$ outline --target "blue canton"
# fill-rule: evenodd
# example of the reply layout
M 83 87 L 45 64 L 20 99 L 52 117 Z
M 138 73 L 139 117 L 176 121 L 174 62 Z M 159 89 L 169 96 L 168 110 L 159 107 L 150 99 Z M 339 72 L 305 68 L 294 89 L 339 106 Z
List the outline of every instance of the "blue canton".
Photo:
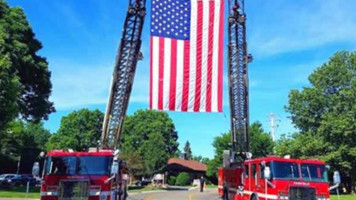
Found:
M 191 9 L 190 0 L 152 0 L 151 9 L 151 35 L 154 36 L 170 38 L 175 39 L 185 40 L 189 40 L 190 36 L 190 19 Z

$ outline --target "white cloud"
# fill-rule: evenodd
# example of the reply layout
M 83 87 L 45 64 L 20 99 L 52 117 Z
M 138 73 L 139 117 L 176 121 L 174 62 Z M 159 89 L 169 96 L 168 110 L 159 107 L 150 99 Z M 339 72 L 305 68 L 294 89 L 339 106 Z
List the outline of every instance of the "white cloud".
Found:
M 272 6 L 270 1 L 265 2 L 271 6 L 266 6 L 261 10 L 263 14 L 256 14 L 256 16 L 250 16 L 251 19 L 248 32 L 251 52 L 259 56 L 265 56 L 296 51 L 305 50 L 336 42 L 349 42 L 356 43 L 356 14 L 355 9 L 356 5 L 356 1 L 350 0 L 339 1 L 331 0 L 315 0 L 313 1 L 273 1 Z M 270 9 L 274 7 L 275 12 Z

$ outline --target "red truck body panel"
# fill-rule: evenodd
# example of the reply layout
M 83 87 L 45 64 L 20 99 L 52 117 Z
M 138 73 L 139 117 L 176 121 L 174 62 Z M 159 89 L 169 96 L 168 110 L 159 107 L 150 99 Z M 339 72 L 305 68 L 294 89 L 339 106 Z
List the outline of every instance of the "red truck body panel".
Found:
M 325 162 L 318 160 L 288 159 L 277 157 L 267 157 L 265 158 L 260 158 L 248 160 L 245 161 L 239 166 L 228 168 L 220 168 L 218 171 L 218 182 L 219 186 L 218 193 L 221 198 L 231 200 L 250 200 L 254 198 L 257 200 L 300 200 L 298 199 L 326 200 L 330 200 L 329 185 L 327 181 L 307 181 L 302 179 L 301 172 L 301 165 L 308 165 L 310 164 L 320 166 L 320 168 L 325 167 Z M 292 180 L 288 180 L 276 179 L 268 180 L 264 178 L 262 172 L 264 169 L 262 163 L 272 163 L 270 162 L 288 163 L 292 163 L 298 166 L 298 171 L 299 177 L 297 177 Z M 282 170 L 277 168 L 274 170 Z
M 127 181 L 124 177 L 127 176 L 127 168 L 120 165 L 119 173 L 117 178 L 110 179 L 110 174 L 95 175 L 95 174 L 90 175 L 72 174 L 70 175 L 66 174 L 60 175 L 56 174 L 52 174 L 48 175 L 44 173 L 43 179 L 41 187 L 41 200 L 59 200 L 60 186 L 61 182 L 72 182 L 79 185 L 73 187 L 79 188 L 85 192 L 89 200 L 110 200 L 115 191 L 122 190 L 126 189 Z M 46 157 L 69 157 L 67 156 L 76 157 L 89 156 L 108 157 L 113 158 L 115 153 L 111 150 L 103 150 L 91 152 L 70 152 L 58 150 L 55 150 L 47 153 Z M 80 183 L 85 183 L 85 186 L 80 186 L 79 187 Z M 112 166 L 107 166 L 108 170 Z M 76 190 L 71 188 L 69 189 Z

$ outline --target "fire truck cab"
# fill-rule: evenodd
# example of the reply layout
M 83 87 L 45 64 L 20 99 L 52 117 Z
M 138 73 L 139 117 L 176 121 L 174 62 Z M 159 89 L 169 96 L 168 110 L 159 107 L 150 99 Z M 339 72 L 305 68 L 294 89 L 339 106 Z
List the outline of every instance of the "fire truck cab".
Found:
M 230 168 L 223 168 L 219 169 L 219 195 L 225 200 L 330 200 L 327 168 L 324 162 L 319 160 L 313 160 L 291 159 L 276 157 L 265 157 L 267 158 L 262 158 L 247 160 L 243 162 L 238 166 Z
M 113 150 L 101 150 L 85 152 L 71 152 L 59 150 L 55 150 L 48 153 L 45 158 L 43 172 L 43 179 L 41 187 L 41 200 L 62 200 L 66 199 L 99 200 L 124 200 L 127 196 L 127 192 L 126 188 L 128 177 L 126 164 L 121 160 L 117 159 Z

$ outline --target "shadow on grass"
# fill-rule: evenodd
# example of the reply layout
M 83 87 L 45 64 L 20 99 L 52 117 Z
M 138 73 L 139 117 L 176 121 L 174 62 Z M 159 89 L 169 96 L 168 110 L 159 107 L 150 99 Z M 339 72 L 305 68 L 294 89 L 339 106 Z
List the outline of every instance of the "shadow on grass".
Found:
M 4 191 L 21 192 L 26 192 L 27 188 L 26 186 L 0 186 L 0 191 Z M 29 191 L 31 193 L 35 193 L 40 192 L 40 187 L 30 186 Z

